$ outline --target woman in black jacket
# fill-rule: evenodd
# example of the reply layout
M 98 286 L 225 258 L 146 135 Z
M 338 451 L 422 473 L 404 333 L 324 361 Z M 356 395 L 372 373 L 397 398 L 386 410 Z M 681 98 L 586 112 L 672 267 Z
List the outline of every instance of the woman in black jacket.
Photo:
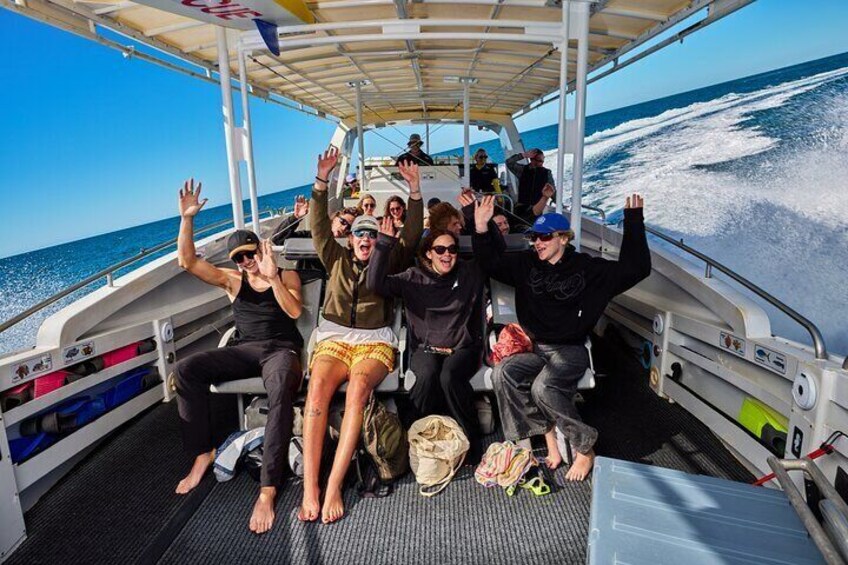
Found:
M 419 417 L 434 414 L 448 414 L 460 424 L 471 442 L 473 450 L 477 450 L 478 423 L 470 380 L 480 366 L 482 350 L 482 307 L 484 276 L 476 261 L 458 259 L 458 238 L 446 230 L 432 230 L 422 241 L 419 248 L 420 264 L 396 275 L 388 275 L 389 256 L 396 242 L 391 218 L 384 218 L 368 271 L 366 284 L 381 296 L 402 298 L 412 339 L 410 367 L 417 379 L 409 395 Z

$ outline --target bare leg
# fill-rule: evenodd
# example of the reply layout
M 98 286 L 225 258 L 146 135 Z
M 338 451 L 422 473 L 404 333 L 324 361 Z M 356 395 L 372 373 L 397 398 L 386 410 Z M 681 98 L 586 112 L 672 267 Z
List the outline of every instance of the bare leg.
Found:
M 301 521 L 315 521 L 320 515 L 320 492 L 319 479 L 322 450 L 327 427 L 329 406 L 332 396 L 346 378 L 348 371 L 346 365 L 337 359 L 328 356 L 320 355 L 314 360 L 308 388 L 304 417 L 304 491 L 302 503 L 298 516 Z
M 562 462 L 562 456 L 558 448 L 556 436 L 556 429 L 554 426 L 550 431 L 545 434 L 545 439 L 547 447 L 547 451 L 546 464 L 549 469 L 557 469 Z
M 587 477 L 593 466 L 595 457 L 594 451 L 591 448 L 587 453 L 583 454 L 576 452 L 574 456 L 574 462 L 566 474 L 566 479 L 570 481 L 582 481 Z
M 198 486 L 204 475 L 215 459 L 215 449 L 197 456 L 188 475 L 179 482 L 175 492 L 178 494 L 186 494 Z
M 351 368 L 350 379 L 346 394 L 345 411 L 339 441 L 327 487 L 322 513 L 322 521 L 326 524 L 339 520 L 344 515 L 343 495 L 342 490 L 343 482 L 358 442 L 362 425 L 364 407 L 372 391 L 387 375 L 387 367 L 380 362 L 372 359 L 367 359 L 358 363 Z
M 275 516 L 274 508 L 277 491 L 276 487 L 270 486 L 265 486 L 260 488 L 260 493 L 257 499 L 250 519 L 249 526 L 251 531 L 257 534 L 261 534 L 270 530 L 274 520 Z

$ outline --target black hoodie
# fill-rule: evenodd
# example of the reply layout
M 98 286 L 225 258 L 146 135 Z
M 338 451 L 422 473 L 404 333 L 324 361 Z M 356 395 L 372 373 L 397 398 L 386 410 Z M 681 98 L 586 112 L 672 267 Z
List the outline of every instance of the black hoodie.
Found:
M 474 253 L 484 270 L 494 279 L 515 287 L 516 307 L 519 322 L 530 338 L 537 342 L 557 344 L 581 344 L 602 315 L 610 299 L 632 287 L 651 274 L 651 261 L 645 233 L 642 208 L 624 210 L 624 233 L 619 260 L 613 261 L 577 252 L 573 246 L 568 245 L 561 259 L 555 264 L 539 260 L 534 249 L 515 254 L 499 254 L 492 244 L 490 233 L 474 234 L 472 240 Z
M 457 259 L 457 264 L 448 275 L 438 275 L 426 268 L 412 267 L 396 275 L 388 275 L 388 259 L 397 240 L 380 233 L 369 264 L 366 283 L 369 288 L 384 297 L 402 298 L 414 343 L 455 349 L 472 346 L 482 346 L 482 302 L 484 275 L 477 261 Z

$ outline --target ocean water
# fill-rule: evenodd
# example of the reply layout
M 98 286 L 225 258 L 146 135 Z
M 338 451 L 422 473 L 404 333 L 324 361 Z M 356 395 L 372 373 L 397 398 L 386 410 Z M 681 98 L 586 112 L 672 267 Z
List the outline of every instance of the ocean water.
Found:
M 638 191 L 645 196 L 647 224 L 662 230 L 731 267 L 815 322 L 823 332 L 830 352 L 848 354 L 848 95 L 848 53 L 587 117 L 584 202 L 603 208 L 612 222 L 620 220 L 625 194 Z M 60 289 L 143 249 L 177 236 L 178 217 L 0 260 L 0 320 L 5 320 Z M 101 285 L 101 281 L 0 334 L 0 353 L 33 345 L 41 320 L 76 297 Z M 545 149 L 548 167 L 556 167 L 557 126 L 553 125 L 522 133 L 526 146 Z M 803 329 L 770 306 L 764 305 L 771 317 L 773 333 L 804 343 L 811 342 Z M 290 206 L 305 186 L 261 197 L 260 208 Z M 229 205 L 202 211 L 197 228 L 231 216 Z M 497 140 L 472 146 L 484 146 L 496 162 L 504 160 Z

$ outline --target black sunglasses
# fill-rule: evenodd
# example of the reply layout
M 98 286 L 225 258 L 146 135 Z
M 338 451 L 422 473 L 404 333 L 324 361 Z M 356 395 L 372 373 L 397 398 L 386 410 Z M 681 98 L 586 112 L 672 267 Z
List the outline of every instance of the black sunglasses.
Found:
M 346 228 L 350 228 L 351 227 L 351 223 L 341 216 L 339 216 L 338 219 L 342 226 Z
M 375 203 L 367 202 L 368 203 L 363 203 L 362 206 L 364 208 L 375 208 L 376 206 L 376 204 Z
M 455 256 L 458 252 L 458 246 L 455 244 L 447 246 L 441 245 L 436 245 L 430 248 L 438 255 L 442 255 L 447 252 Z
M 235 254 L 232 259 L 236 264 L 240 264 L 246 259 L 252 259 L 256 256 L 256 251 L 242 251 Z
M 532 233 L 527 235 L 527 239 L 531 242 L 535 242 L 538 240 L 545 242 L 551 241 L 556 235 L 555 233 L 550 233 L 542 234 L 536 233 Z

